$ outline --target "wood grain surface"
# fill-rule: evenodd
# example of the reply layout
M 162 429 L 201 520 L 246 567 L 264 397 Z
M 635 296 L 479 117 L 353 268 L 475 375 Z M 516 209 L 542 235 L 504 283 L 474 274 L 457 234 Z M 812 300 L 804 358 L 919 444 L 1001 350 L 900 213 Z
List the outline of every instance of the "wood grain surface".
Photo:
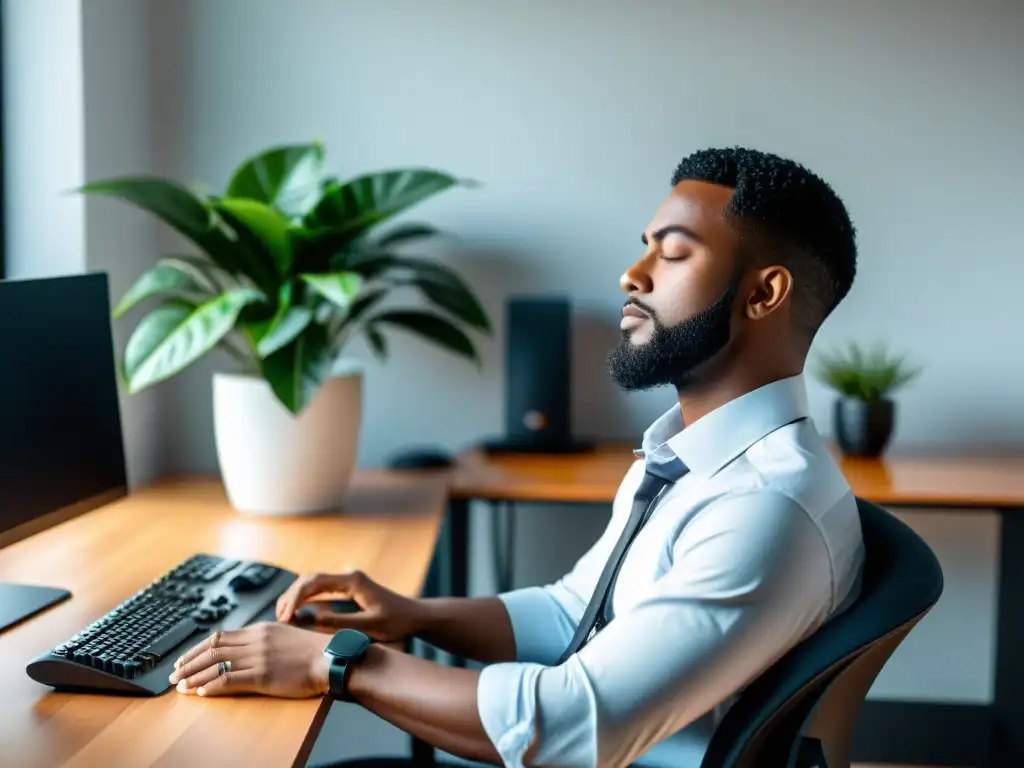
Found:
M 445 480 L 437 475 L 361 471 L 356 473 L 346 509 L 333 514 L 291 518 L 264 518 L 241 515 L 228 505 L 219 481 L 183 480 L 158 484 L 0 550 L 0 580 L 63 587 L 72 591 L 72 598 L 0 635 L 0 766 L 7 768 L 180 768 L 303 765 L 330 706 L 329 699 L 281 700 L 259 697 L 199 699 L 170 692 L 151 699 L 82 694 L 57 694 L 31 680 L 24 671 L 27 662 L 63 641 L 189 555 L 200 552 L 261 561 L 299 572 L 361 570 L 388 587 L 410 596 L 420 591 L 431 559 L 446 499 Z
M 927 506 L 998 507 L 1024 507 L 1024 457 L 929 457 L 897 456 L 880 459 L 847 458 L 836 452 L 836 459 L 855 495 L 880 504 Z M 470 451 L 460 455 L 452 479 L 452 495 L 456 497 L 516 501 L 583 502 L 610 503 L 623 476 L 635 458 L 628 444 L 607 444 L 586 453 L 563 455 L 487 455 L 480 451 Z

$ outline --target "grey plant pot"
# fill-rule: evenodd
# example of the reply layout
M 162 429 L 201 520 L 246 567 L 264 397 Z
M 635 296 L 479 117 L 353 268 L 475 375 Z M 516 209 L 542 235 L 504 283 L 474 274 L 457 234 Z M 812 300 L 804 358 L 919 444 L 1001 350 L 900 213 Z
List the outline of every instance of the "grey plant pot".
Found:
M 895 423 L 895 404 L 891 399 L 885 398 L 871 402 L 852 397 L 839 397 L 834 404 L 834 430 L 839 447 L 846 455 L 864 457 L 876 457 L 882 454 L 891 440 Z

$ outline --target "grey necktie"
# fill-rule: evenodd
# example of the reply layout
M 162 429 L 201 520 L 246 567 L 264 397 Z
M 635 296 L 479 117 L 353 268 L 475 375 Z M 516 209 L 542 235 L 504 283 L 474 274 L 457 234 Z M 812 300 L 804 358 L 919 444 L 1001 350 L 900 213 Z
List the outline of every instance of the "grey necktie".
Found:
M 577 652 L 608 622 L 610 613 L 610 596 L 620 568 L 629 548 L 639 531 L 649 518 L 666 488 L 685 476 L 689 470 L 683 462 L 677 458 L 662 464 L 648 463 L 645 474 L 634 497 L 630 516 L 615 546 L 606 563 L 590 601 L 571 641 L 559 660 L 560 664 Z

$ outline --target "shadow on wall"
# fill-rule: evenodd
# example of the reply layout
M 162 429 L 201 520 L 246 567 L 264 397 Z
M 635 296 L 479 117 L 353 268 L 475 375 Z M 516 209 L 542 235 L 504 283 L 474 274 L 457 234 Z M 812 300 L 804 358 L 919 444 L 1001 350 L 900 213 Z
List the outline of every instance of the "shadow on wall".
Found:
M 429 252 L 414 255 L 442 261 L 458 273 L 477 296 L 491 320 L 493 334 L 489 337 L 475 331 L 468 331 L 481 359 L 480 369 L 429 343 L 401 332 L 389 334 L 389 358 L 382 364 L 371 356 L 361 336 L 352 346 L 351 353 L 365 362 L 367 371 L 363 436 L 360 452 L 360 463 L 373 466 L 398 450 L 417 445 L 430 445 L 453 453 L 503 433 L 505 412 L 505 296 L 512 292 L 537 290 L 539 278 L 521 252 L 454 238 L 433 243 Z M 395 299 L 395 305 L 416 306 L 419 302 L 414 291 Z M 405 397 L 410 380 L 415 382 L 416 399 Z M 382 424 L 389 425 L 387 429 L 370 428 Z
M 504 323 L 504 300 L 507 295 L 518 293 L 544 292 L 544 275 L 539 275 L 522 253 L 510 248 L 504 248 L 458 240 L 446 242 L 442 258 L 454 268 L 467 282 L 480 299 L 496 326 Z
M 473 373 L 472 384 L 486 390 L 489 396 L 495 397 L 494 428 L 500 427 L 504 414 L 505 339 L 507 335 L 505 325 L 505 300 L 510 294 L 542 292 L 543 277 L 537 274 L 523 254 L 514 250 L 491 246 L 476 245 L 471 242 L 457 242 L 445 252 L 443 259 L 463 277 L 477 296 L 491 320 L 493 335 L 489 338 L 475 335 L 482 361 L 483 371 L 481 377 Z

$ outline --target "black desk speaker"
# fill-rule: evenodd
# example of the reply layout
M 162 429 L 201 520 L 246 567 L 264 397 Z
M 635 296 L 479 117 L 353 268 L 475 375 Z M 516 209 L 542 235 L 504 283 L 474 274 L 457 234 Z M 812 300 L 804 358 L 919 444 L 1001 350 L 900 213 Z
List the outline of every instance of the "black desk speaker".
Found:
M 571 428 L 572 312 L 571 302 L 566 297 L 520 296 L 506 299 L 505 435 L 502 439 L 485 442 L 482 447 L 489 453 L 572 453 L 591 450 L 592 443 L 573 437 Z

